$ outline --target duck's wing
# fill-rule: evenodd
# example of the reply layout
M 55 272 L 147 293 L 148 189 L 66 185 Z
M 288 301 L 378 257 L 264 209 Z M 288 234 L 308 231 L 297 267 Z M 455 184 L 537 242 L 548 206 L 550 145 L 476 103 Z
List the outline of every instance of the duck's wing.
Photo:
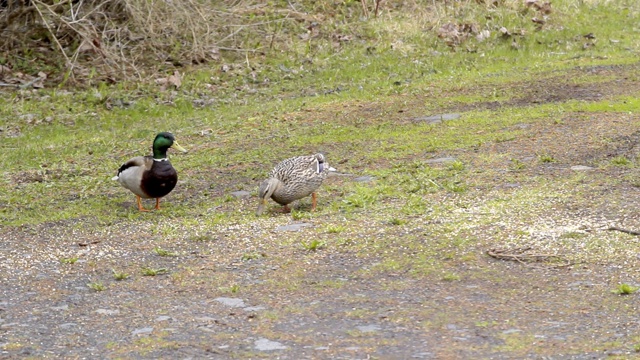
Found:
M 128 160 L 128 161 L 121 165 L 116 176 L 111 179 L 115 180 L 119 180 L 120 176 L 125 176 L 129 174 L 133 175 L 133 174 L 141 176 L 144 171 L 150 169 L 153 165 L 153 158 L 149 156 L 139 156 Z

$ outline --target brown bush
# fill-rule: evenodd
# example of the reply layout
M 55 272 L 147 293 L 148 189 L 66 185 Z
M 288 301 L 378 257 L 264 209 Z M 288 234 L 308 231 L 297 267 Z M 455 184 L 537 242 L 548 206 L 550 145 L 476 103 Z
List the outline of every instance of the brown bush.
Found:
M 64 73 L 74 80 L 101 79 L 145 78 L 163 68 L 218 60 L 220 50 L 233 52 L 254 51 L 265 46 L 265 41 L 279 22 L 301 20 L 290 15 L 296 11 L 266 7 L 258 1 L 163 0 L 0 0 L 0 49 L 6 56 L 0 63 L 21 71 L 32 73 L 43 71 L 50 74 Z

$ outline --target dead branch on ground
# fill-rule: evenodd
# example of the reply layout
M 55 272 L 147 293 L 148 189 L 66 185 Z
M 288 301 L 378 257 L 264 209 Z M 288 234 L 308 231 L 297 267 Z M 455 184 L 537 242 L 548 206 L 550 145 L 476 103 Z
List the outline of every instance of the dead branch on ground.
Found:
M 562 256 L 553 254 L 542 254 L 534 252 L 532 247 L 519 247 L 521 248 L 501 249 L 491 249 L 486 252 L 489 256 L 500 260 L 515 261 L 526 265 L 530 263 L 537 263 L 553 261 L 563 261 L 565 262 L 558 265 L 553 265 L 553 267 L 564 267 L 572 265 L 574 263 L 564 260 Z

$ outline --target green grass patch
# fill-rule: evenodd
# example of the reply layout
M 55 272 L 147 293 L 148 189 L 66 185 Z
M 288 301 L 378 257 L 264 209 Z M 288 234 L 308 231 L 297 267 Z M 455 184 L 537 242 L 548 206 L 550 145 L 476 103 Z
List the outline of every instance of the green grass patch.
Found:
M 144 267 L 141 269 L 142 275 L 147 276 L 154 276 L 166 274 L 168 273 L 168 269 L 164 268 L 156 268 Z
M 628 284 L 621 284 L 616 287 L 616 289 L 612 290 L 612 293 L 620 295 L 629 295 L 634 293 L 638 291 L 640 288 L 635 286 L 632 286 Z

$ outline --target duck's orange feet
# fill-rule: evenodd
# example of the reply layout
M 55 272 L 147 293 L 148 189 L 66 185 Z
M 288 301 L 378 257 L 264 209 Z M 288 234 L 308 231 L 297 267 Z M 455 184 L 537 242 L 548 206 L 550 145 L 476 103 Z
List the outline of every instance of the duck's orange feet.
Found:
M 287 206 L 289 205 L 284 205 L 282 209 L 282 212 L 285 213 L 290 213 L 291 211 L 291 209 Z
M 156 204 L 155 208 L 156 210 L 160 210 L 160 198 L 156 198 Z
M 136 194 L 137 200 L 137 204 L 139 211 L 144 212 L 149 212 L 149 210 L 145 209 L 142 205 L 141 201 L 141 197 L 137 195 Z
M 313 192 L 312 195 L 312 204 L 311 211 L 315 211 L 316 210 L 317 200 L 317 196 L 315 192 Z

